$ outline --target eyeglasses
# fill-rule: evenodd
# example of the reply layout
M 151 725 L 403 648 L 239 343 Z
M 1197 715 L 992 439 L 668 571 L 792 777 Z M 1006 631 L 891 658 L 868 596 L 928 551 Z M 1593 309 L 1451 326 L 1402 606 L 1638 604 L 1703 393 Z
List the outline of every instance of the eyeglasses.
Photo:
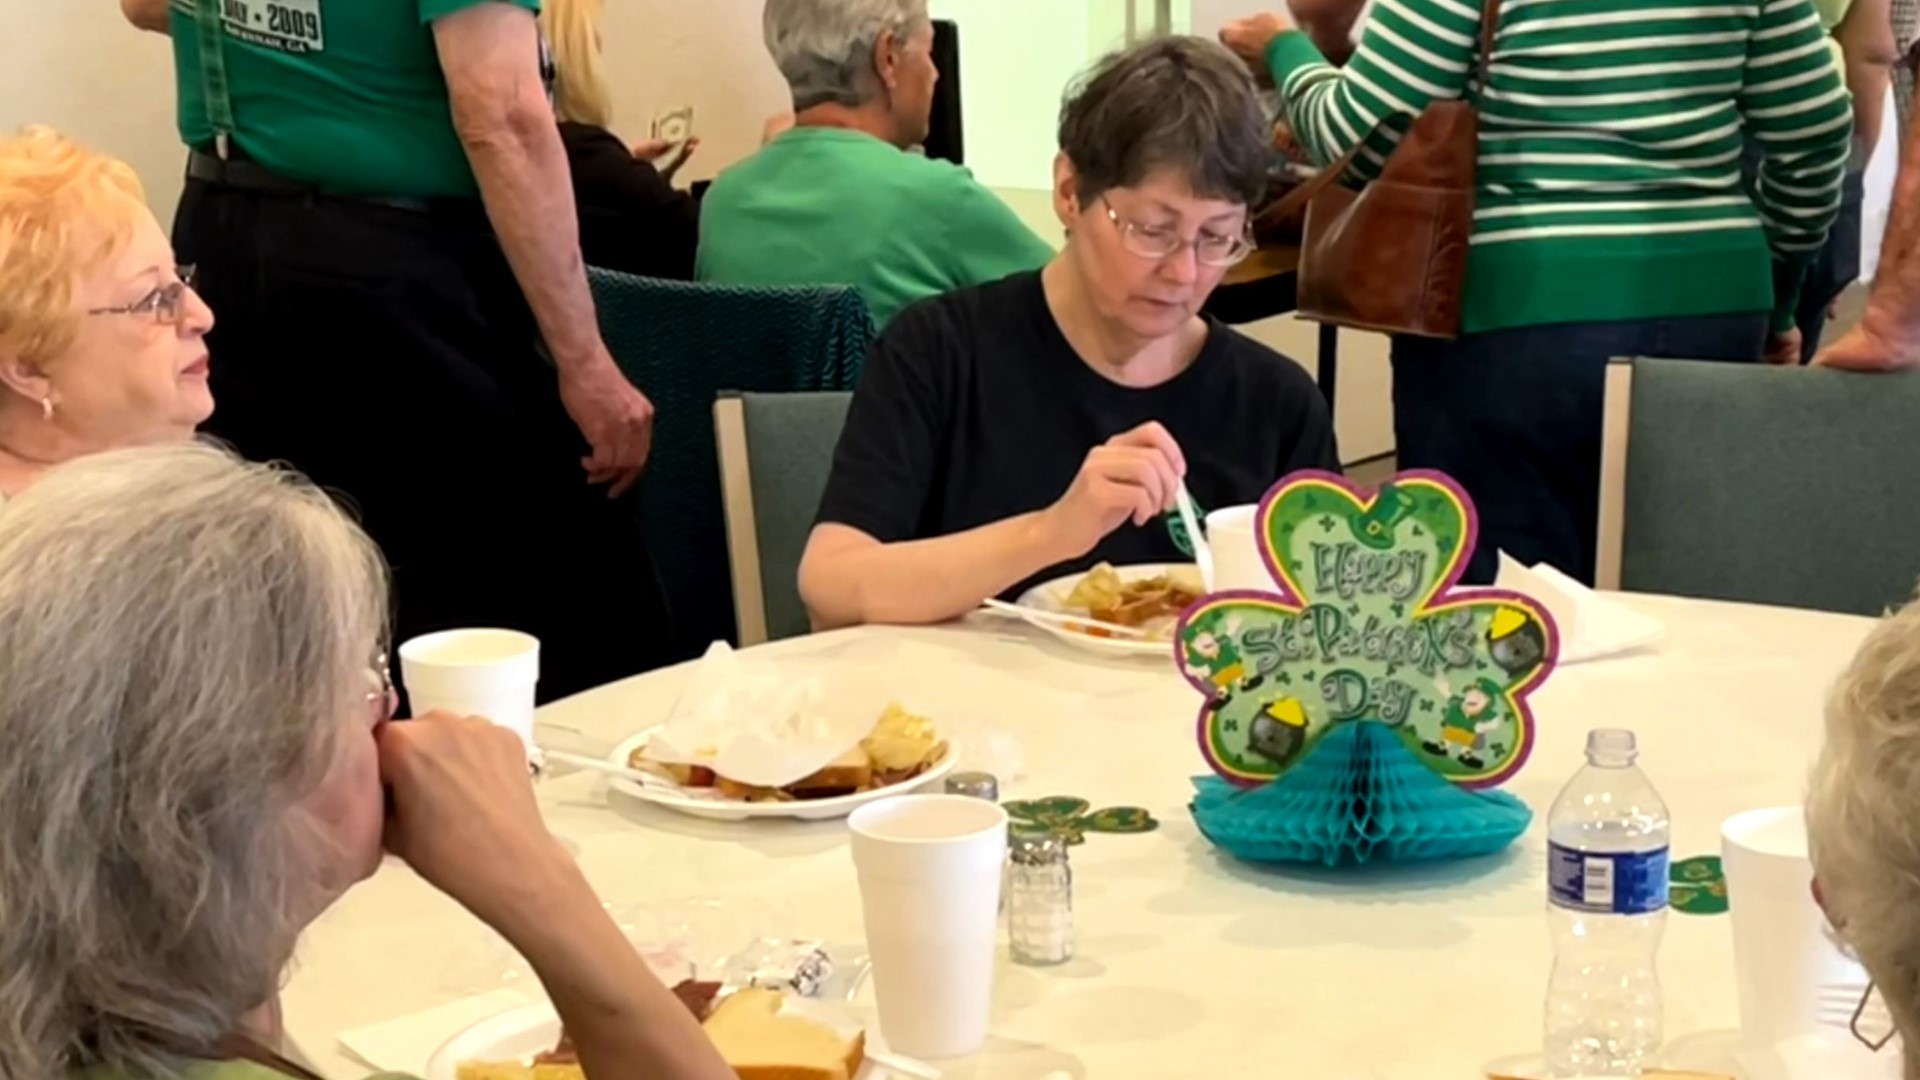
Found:
M 1109 218 L 1119 233 L 1122 245 L 1128 251 L 1143 258 L 1159 260 L 1168 258 L 1189 248 L 1194 250 L 1199 263 L 1218 268 L 1231 267 L 1245 260 L 1257 246 L 1251 237 L 1243 233 L 1239 235 L 1225 235 L 1204 231 L 1190 241 L 1171 228 L 1146 225 L 1122 218 L 1103 194 L 1100 199 Z
M 186 294 L 192 287 L 196 268 L 190 265 L 176 268 L 176 280 L 156 288 L 141 299 L 129 305 L 88 309 L 87 315 L 148 315 L 160 326 L 177 326 L 184 315 Z
M 399 695 L 392 678 L 390 663 L 386 650 L 382 648 L 376 651 L 369 666 L 369 674 L 377 688 L 366 693 L 366 701 L 370 707 L 377 705 L 383 712 L 381 718 L 383 722 L 393 719 L 399 705 Z

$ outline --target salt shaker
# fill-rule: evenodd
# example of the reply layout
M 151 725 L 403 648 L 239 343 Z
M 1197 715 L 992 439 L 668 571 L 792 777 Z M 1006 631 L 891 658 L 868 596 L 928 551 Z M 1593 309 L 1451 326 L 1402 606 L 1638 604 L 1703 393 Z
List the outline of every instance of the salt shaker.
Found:
M 1010 849 L 1009 886 L 1006 892 L 1011 956 L 1015 962 L 1035 966 L 1056 965 L 1073 958 L 1072 878 L 1065 839 L 1050 833 L 1013 835 Z
M 946 794 L 981 799 L 993 802 L 998 802 L 998 779 L 990 774 L 982 772 L 966 772 L 953 774 L 946 780 L 944 788 Z

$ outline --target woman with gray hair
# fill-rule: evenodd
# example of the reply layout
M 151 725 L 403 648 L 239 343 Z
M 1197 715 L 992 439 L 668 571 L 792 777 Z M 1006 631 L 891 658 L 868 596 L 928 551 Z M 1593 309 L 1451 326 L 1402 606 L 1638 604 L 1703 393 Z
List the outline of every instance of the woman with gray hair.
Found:
M 764 16 L 765 43 L 793 92 L 794 126 L 718 177 L 702 201 L 698 278 L 733 285 L 856 285 L 881 325 L 912 301 L 1039 267 L 1053 252 L 964 169 L 911 151 L 928 137 L 937 70 L 932 54 L 933 31 L 925 0 L 767 0 Z
M 1175 506 L 1182 487 L 1204 510 L 1256 502 L 1280 477 L 1299 470 L 1340 467 L 1325 399 L 1300 366 L 1201 313 L 1229 268 L 1251 253 L 1250 212 L 1265 195 L 1271 153 L 1268 124 L 1248 71 L 1219 45 L 1186 36 L 1156 39 L 1104 58 L 1070 91 L 1061 110 L 1052 195 L 1068 246 L 1043 269 L 921 302 L 902 314 L 875 344 L 850 407 L 821 507 L 800 568 L 800 589 L 817 626 L 938 622 L 959 617 L 991 597 L 1016 598 L 1031 586 L 1105 562 L 1119 565 L 1185 562 L 1193 557 Z
M 384 667 L 385 571 L 375 546 L 319 491 L 290 473 L 242 463 L 216 448 L 189 445 L 95 455 L 51 471 L 0 514 L 0 805 L 0 1080 L 309 1076 L 279 1055 L 277 987 L 302 929 L 392 852 L 511 941 L 540 975 L 593 1077 L 731 1077 L 684 1007 L 648 973 L 538 815 L 518 738 L 481 720 L 441 715 L 389 724 L 394 698 Z
M 1807 825 L 1816 881 L 1815 892 L 1834 927 L 1863 963 L 1888 1008 L 1905 1049 L 1904 1080 L 1920 1080 L 1920 908 L 1920 718 L 1920 601 L 1889 617 L 1870 634 L 1828 699 L 1825 740 L 1807 802 Z

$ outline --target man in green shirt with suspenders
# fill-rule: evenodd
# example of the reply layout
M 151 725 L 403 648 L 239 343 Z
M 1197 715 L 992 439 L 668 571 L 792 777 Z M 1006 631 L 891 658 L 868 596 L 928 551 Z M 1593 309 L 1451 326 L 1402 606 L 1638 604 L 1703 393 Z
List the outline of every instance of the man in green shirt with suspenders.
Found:
M 543 699 L 632 674 L 663 658 L 669 639 L 664 606 L 630 510 L 613 500 L 635 482 L 650 448 L 653 406 L 618 370 L 600 336 L 580 254 L 569 171 L 542 78 L 536 0 L 120 0 L 134 24 L 173 37 L 181 133 L 192 152 L 174 242 L 221 321 L 211 344 L 217 415 L 208 428 L 254 459 L 286 460 L 350 500 L 394 566 L 399 602 L 396 638 L 454 625 L 510 626 L 543 639 Z

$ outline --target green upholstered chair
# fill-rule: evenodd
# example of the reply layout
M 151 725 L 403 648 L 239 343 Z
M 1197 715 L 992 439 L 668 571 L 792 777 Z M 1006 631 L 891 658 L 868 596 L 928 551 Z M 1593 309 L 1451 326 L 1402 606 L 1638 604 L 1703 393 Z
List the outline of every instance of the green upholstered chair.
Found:
M 849 393 L 790 393 L 725 396 L 714 406 L 740 644 L 744 646 L 808 633 L 811 624 L 798 590 L 797 575 L 803 551 L 814 523 L 851 398 Z
M 722 392 L 840 391 L 852 389 L 875 331 L 862 298 L 851 288 L 741 288 L 647 279 L 592 268 L 589 272 L 604 338 L 619 365 L 656 406 L 656 428 L 652 455 L 635 502 L 674 623 L 681 654 L 695 656 L 714 640 L 735 638 L 734 612 L 713 420 L 713 405 Z
M 1873 615 L 1910 597 L 1920 574 L 1920 502 L 1913 483 L 1920 474 L 1920 376 L 1862 375 L 1815 369 L 1710 362 L 1635 360 L 1615 363 L 1609 370 L 1604 428 L 1598 576 L 1602 587 Z

